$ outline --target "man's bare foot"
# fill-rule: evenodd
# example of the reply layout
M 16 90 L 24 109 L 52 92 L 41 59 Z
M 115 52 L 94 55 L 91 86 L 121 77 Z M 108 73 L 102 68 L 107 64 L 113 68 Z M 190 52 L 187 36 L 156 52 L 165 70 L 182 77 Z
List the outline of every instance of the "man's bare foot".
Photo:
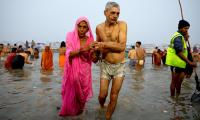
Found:
M 173 101 L 175 98 L 175 96 L 170 96 L 170 97 Z
M 110 116 L 107 112 L 106 114 L 106 120 L 111 120 L 111 114 Z

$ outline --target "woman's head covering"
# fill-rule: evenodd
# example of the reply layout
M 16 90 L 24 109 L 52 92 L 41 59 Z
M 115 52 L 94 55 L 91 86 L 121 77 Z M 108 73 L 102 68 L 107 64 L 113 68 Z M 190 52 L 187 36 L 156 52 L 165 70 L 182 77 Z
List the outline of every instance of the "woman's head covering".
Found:
M 43 52 L 42 51 L 42 55 L 41 66 L 43 70 L 52 70 L 53 68 L 53 53 L 49 45 L 46 45 Z
M 51 51 L 50 50 L 50 46 L 46 45 L 45 48 L 45 52 Z
M 78 34 L 78 25 L 81 21 L 85 21 L 87 23 L 88 27 L 88 33 L 87 31 L 86 35 L 88 38 L 86 42 L 86 43 L 90 43 L 94 41 L 94 40 L 91 28 L 89 22 L 87 18 L 83 16 L 83 17 L 78 18 L 76 22 L 75 27 L 73 31 L 67 33 L 66 41 L 67 47 L 66 54 L 66 58 L 68 58 L 71 51 L 72 51 L 80 49 L 80 40 Z
M 78 18 L 76 22 L 74 30 L 71 32 L 70 32 L 67 34 L 66 43 L 69 44 L 72 42 L 75 43 L 73 45 L 73 49 L 79 49 L 80 47 L 79 41 L 80 41 L 78 34 L 78 24 L 83 21 L 85 21 L 87 23 L 88 27 L 89 28 L 87 34 L 86 32 L 86 36 L 90 39 L 87 40 L 94 40 L 92 32 L 88 19 L 84 16 L 79 18 Z
M 88 20 L 85 16 L 81 16 L 83 17 L 78 18 L 76 22 L 75 29 L 78 34 L 78 24 L 83 21 L 85 21 L 87 24 L 89 29 L 87 33 L 85 34 L 89 37 L 90 37 L 94 38 L 93 37 L 91 29 L 90 24 Z

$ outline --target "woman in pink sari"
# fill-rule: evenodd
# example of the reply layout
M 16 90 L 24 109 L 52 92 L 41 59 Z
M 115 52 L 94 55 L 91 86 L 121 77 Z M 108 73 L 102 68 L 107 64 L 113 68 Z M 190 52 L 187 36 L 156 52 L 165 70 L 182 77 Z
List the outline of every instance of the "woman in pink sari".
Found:
M 74 116 L 79 114 L 82 113 L 86 102 L 93 96 L 92 83 L 91 69 L 93 52 L 92 53 L 91 47 L 91 43 L 94 41 L 91 29 L 89 25 L 88 19 L 85 17 L 80 17 L 76 22 L 75 29 L 71 32 L 67 33 L 66 43 L 67 43 L 65 64 L 64 69 L 64 73 L 62 83 L 62 88 L 61 92 L 62 98 L 62 104 L 61 109 L 59 115 L 62 116 Z

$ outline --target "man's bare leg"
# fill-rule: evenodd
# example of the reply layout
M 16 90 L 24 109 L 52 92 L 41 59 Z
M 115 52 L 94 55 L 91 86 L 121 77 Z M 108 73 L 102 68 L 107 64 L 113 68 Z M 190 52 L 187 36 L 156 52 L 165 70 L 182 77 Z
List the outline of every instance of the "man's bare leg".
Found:
M 110 98 L 110 102 L 109 102 L 106 114 L 106 120 L 110 120 L 113 112 L 114 112 L 116 104 L 117 104 L 117 100 L 119 92 L 121 88 L 123 81 L 124 78 L 115 78 L 114 80 L 113 78 L 111 91 Z
M 176 95 L 178 96 L 180 94 L 181 88 L 182 83 L 185 76 L 185 73 L 183 72 L 179 73 L 178 72 L 177 79 L 177 83 L 178 81 L 176 89 Z
M 100 81 L 100 88 L 99 97 L 98 97 L 101 108 L 105 107 L 104 106 L 104 104 L 106 100 L 107 94 L 108 96 L 108 91 L 110 80 L 102 79 Z
M 175 84 L 177 84 L 176 81 L 175 72 L 172 71 L 171 74 L 172 74 L 171 78 L 172 76 L 170 87 L 171 98 L 172 97 L 176 96 L 175 95 L 175 90 L 177 85 Z

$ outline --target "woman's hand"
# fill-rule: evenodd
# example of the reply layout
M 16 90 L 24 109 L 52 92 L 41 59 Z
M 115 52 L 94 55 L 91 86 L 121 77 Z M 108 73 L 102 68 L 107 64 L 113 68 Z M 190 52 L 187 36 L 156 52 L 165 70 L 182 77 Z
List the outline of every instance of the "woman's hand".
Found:
M 88 51 L 92 52 L 95 51 L 95 42 L 93 42 L 85 47 L 81 47 L 80 49 L 80 53 L 83 52 L 90 52 Z
M 90 46 L 85 47 L 81 48 L 80 48 L 79 52 L 81 53 L 85 52 L 88 52 L 90 50 Z

